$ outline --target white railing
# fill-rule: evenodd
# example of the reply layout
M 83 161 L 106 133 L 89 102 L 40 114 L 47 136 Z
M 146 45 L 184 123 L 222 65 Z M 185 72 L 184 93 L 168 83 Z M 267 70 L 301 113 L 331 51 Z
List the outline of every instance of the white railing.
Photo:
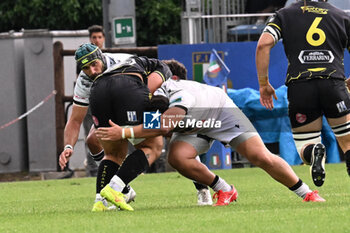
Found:
M 203 43 L 201 42 L 210 43 L 214 43 L 227 42 L 230 38 L 227 37 L 229 30 L 235 27 L 244 24 L 251 25 L 255 24 L 250 19 L 256 19 L 262 17 L 269 17 L 274 15 L 274 13 L 265 13 L 245 14 L 247 13 L 239 14 L 221 14 L 205 15 L 199 13 L 191 15 L 183 15 L 182 18 L 186 21 L 188 28 L 189 44 L 196 43 Z M 350 9 L 344 11 L 350 14 Z M 248 40 L 250 40 L 250 35 L 248 35 Z M 237 39 L 237 35 L 235 38 Z

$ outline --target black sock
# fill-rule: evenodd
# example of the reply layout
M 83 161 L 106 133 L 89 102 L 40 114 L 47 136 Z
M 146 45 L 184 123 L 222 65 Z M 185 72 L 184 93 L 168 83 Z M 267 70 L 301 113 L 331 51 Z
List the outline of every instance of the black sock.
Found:
M 305 160 L 309 163 L 311 163 L 311 157 L 313 148 L 315 144 L 311 144 L 307 146 L 306 146 L 303 152 L 303 156 Z
M 348 174 L 350 177 L 350 150 L 349 150 L 345 152 L 344 157 L 345 155 L 345 160 Z
M 213 188 L 215 186 L 219 179 L 219 177 L 220 176 L 216 175 L 213 182 L 211 183 L 210 187 Z
M 123 194 L 127 194 L 130 190 L 130 186 L 128 185 L 126 185 L 122 191 Z
M 144 152 L 141 150 L 135 150 L 135 151 L 128 156 L 127 156 L 119 170 L 118 169 L 117 175 L 124 183 L 126 185 L 128 184 L 143 172 L 147 170 L 149 167 L 149 163 Z
M 100 193 L 101 190 L 110 182 L 111 178 L 115 175 L 117 171 L 120 166 L 116 163 L 110 160 L 102 160 L 98 168 L 97 176 L 96 181 L 96 193 Z
M 299 179 L 299 180 L 296 184 L 291 187 L 288 188 L 292 191 L 297 190 L 300 186 L 301 188 L 301 186 L 303 183 L 301 179 Z
M 208 189 L 208 186 L 198 183 L 194 181 L 193 182 L 193 183 L 195 186 L 197 190 L 206 189 Z

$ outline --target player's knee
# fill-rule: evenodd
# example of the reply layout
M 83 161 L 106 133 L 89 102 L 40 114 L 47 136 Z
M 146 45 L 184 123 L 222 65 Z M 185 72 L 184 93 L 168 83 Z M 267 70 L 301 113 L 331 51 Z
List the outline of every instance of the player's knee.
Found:
M 154 154 L 159 157 L 161 155 L 163 147 L 163 142 L 162 140 L 158 140 L 153 144 L 152 148 L 151 148 Z
M 102 149 L 102 147 L 97 139 L 94 135 L 90 134 L 89 134 L 86 139 L 86 143 L 88 147 L 92 154 L 94 154 L 99 153 Z
M 99 143 L 97 138 L 94 133 L 95 132 L 91 132 L 91 130 L 86 138 L 86 143 L 89 145 L 95 145 Z
M 263 168 L 265 167 L 269 167 L 273 166 L 273 157 L 274 155 L 266 149 L 266 150 L 259 152 L 260 153 L 254 156 L 250 156 L 250 162 L 256 166 L 259 167 Z
M 181 162 L 181 160 L 180 156 L 175 156 L 177 155 L 173 153 L 169 153 L 168 156 L 168 162 L 172 167 L 176 169 L 176 168 L 180 166 Z

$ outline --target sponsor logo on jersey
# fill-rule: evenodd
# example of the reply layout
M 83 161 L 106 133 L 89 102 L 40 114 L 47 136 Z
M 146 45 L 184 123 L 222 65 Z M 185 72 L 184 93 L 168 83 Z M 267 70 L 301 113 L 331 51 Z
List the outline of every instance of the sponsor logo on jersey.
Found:
M 136 111 L 127 111 L 127 117 L 129 122 L 136 122 L 137 120 L 137 116 Z
M 320 14 L 326 14 L 328 13 L 328 9 L 314 7 L 312 6 L 303 6 L 300 8 L 306 12 Z
M 339 113 L 343 112 L 347 110 L 347 108 L 344 101 L 342 101 L 336 104 L 336 105 L 339 112 Z
M 332 63 L 334 59 L 334 56 L 332 52 L 328 50 L 317 50 L 319 51 L 313 50 L 302 50 L 299 55 L 298 57 L 299 61 L 303 64 L 311 64 L 318 63 L 316 64 L 323 63 Z
M 296 121 L 299 123 L 304 123 L 307 119 L 306 115 L 299 113 L 297 113 L 296 116 Z

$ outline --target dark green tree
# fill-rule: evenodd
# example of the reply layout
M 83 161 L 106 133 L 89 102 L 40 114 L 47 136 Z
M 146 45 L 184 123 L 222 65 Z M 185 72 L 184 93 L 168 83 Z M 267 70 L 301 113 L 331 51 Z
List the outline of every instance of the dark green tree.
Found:
M 103 25 L 102 8 L 102 0 L 0 0 L 0 32 L 7 32 L 11 30 L 18 31 L 22 29 L 38 29 L 61 30 L 70 30 L 85 29 L 94 24 L 98 24 Z M 137 41 L 137 46 L 153 46 L 161 44 L 181 43 L 181 0 L 135 0 L 136 7 Z
M 68 30 L 83 29 L 93 24 L 102 24 L 102 5 L 100 0 L 1 0 L 0 5 L 0 30 L 2 32 L 13 30 L 17 31 L 23 29 L 44 29 L 42 28 L 53 30 Z
M 163 44 L 168 44 L 181 43 L 181 0 L 135 0 L 136 9 L 137 37 L 137 42 L 138 46 L 143 46 Z

